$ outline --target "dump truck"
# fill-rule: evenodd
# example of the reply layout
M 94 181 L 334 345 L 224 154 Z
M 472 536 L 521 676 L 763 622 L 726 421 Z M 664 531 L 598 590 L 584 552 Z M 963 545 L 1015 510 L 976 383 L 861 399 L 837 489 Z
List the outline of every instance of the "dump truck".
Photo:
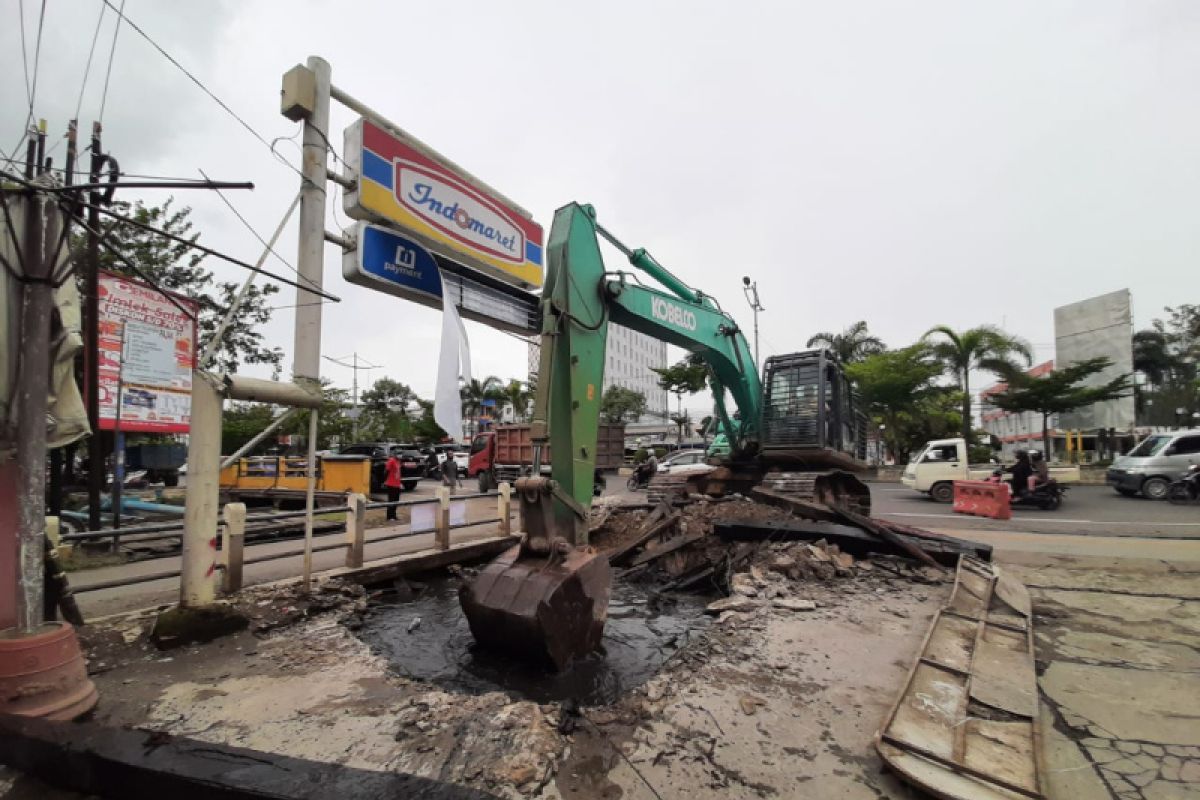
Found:
M 477 480 L 479 492 L 489 492 L 503 482 L 514 483 L 518 477 L 532 474 L 534 459 L 534 445 L 529 424 L 506 424 L 478 434 L 472 439 L 467 470 L 469 477 Z M 599 426 L 595 458 L 597 472 L 603 473 L 616 471 L 622 464 L 624 449 L 624 423 L 604 423 Z M 551 457 L 548 446 L 542 455 L 542 471 L 549 472 Z

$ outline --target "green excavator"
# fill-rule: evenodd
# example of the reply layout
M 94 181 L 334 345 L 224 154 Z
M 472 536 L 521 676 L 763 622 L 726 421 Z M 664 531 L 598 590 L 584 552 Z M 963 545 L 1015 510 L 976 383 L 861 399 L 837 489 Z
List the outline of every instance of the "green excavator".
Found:
M 804 500 L 869 513 L 869 491 L 852 473 L 864 469 L 865 425 L 852 388 L 833 356 L 822 349 L 767 358 L 761 380 L 746 340 L 734 319 L 710 296 L 688 286 L 641 249 L 629 249 L 599 224 L 593 207 L 572 203 L 556 211 L 547 246 L 547 273 L 541 301 L 541 356 L 531 431 L 535 452 L 532 474 L 514 482 L 521 513 L 522 542 L 486 566 L 461 590 L 460 600 L 472 632 L 479 644 L 563 666 L 600 646 L 607 610 L 612 578 L 606 558 L 588 546 L 588 511 L 591 504 L 608 324 L 616 323 L 698 354 L 707 366 L 715 411 L 726 444 L 706 474 L 651 481 L 651 495 L 665 498 L 693 491 L 716 495 L 761 485 Z M 663 288 L 647 287 L 636 273 L 606 271 L 600 248 L 601 237 L 615 247 L 643 274 Z M 543 475 L 540 454 L 547 444 L 554 455 L 548 476 Z

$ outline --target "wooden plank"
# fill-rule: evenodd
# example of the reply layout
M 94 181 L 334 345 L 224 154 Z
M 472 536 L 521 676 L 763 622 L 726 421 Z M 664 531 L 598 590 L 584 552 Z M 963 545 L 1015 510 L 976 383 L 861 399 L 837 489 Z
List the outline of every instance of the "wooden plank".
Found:
M 642 531 L 635 539 L 609 554 L 609 563 L 614 565 L 619 564 L 631 554 L 633 550 L 643 545 L 654 536 L 659 534 L 676 524 L 679 520 L 681 515 L 677 512 L 673 513 L 669 505 L 665 502 L 660 502 L 643 523 Z
M 708 535 L 703 530 L 689 535 L 679 535 L 669 540 L 660 547 L 645 551 L 631 562 L 631 567 L 636 567 L 649 562 L 676 551 L 686 546 L 704 539 Z
M 518 544 L 520 539 L 516 536 L 498 536 L 490 538 L 451 544 L 448 550 L 426 550 L 368 562 L 362 568 L 342 568 L 331 571 L 328 576 L 342 578 L 366 585 L 386 582 L 402 576 L 447 566 L 451 564 L 476 560 L 498 554 Z M 368 538 L 367 545 L 372 544 Z
M 908 552 L 857 527 L 821 521 L 797 519 L 779 521 L 773 520 L 738 519 L 734 517 L 714 524 L 714 533 L 726 541 L 813 541 L 824 539 L 832 544 L 837 544 L 839 549 L 860 558 L 868 557 L 873 554 L 882 554 L 909 557 Z M 969 554 L 973 551 L 969 546 L 959 547 L 951 540 L 945 543 L 930 543 L 925 551 L 933 558 L 948 567 L 953 567 L 964 553 Z

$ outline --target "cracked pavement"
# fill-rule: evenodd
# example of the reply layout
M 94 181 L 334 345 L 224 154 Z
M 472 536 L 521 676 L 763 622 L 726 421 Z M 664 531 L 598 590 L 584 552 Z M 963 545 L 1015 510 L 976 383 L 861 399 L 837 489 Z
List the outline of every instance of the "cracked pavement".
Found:
M 1104 560 L 1058 556 L 1037 564 L 1010 568 L 1028 586 L 1033 600 L 1040 690 L 1043 702 L 1044 762 L 1049 798 L 1120 798 L 1124 800 L 1194 800 L 1200 798 L 1200 561 Z

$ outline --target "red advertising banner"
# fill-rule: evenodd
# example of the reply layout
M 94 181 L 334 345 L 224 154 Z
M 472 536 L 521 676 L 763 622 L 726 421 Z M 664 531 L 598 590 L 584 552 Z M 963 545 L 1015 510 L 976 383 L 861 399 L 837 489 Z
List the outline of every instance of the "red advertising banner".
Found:
M 120 429 L 125 432 L 187 433 L 190 426 L 190 396 L 193 370 L 196 358 L 196 320 L 198 305 L 190 299 L 172 295 L 190 316 L 155 289 L 141 282 L 102 272 L 99 278 L 99 413 L 101 430 L 113 430 L 115 426 L 119 381 L 121 402 Z

